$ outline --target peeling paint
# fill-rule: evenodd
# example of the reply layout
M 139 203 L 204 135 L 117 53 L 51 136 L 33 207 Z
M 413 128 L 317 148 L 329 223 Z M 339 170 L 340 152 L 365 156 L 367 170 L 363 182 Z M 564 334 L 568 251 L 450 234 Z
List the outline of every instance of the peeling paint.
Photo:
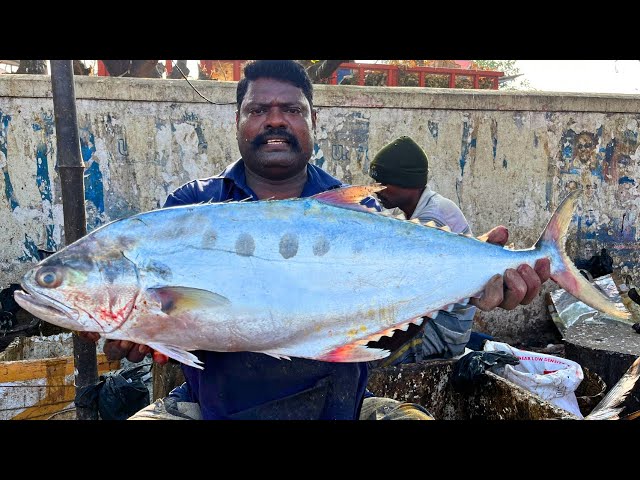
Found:
M 320 144 L 314 143 L 314 147 L 313 154 L 311 161 L 313 164 L 321 168 L 322 168 L 325 161 L 323 152 L 319 145 Z
M 428 121 L 428 128 L 432 137 L 436 140 L 438 139 L 438 123 L 432 121 Z
M 491 136 L 492 148 L 492 157 L 495 163 L 496 156 L 497 154 L 498 136 L 497 134 L 498 130 L 498 126 L 497 121 L 496 119 L 492 119 L 490 125 Z
M 10 204 L 10 208 L 13 210 L 19 206 L 19 204 L 15 196 L 8 169 L 7 154 L 7 133 L 10 121 L 11 121 L 11 116 L 4 114 L 0 109 L 0 166 L 2 169 L 5 187 L 5 195 Z
M 469 142 L 468 140 L 470 127 L 468 121 L 465 120 L 462 127 L 461 152 L 459 162 L 461 176 L 464 176 L 464 169 L 467 162 L 467 158 L 469 147 Z
M 91 231 L 102 224 L 105 211 L 104 200 L 104 192 L 103 175 L 100 168 L 100 163 L 95 155 L 96 150 L 94 134 L 86 127 L 79 129 L 81 150 L 82 158 L 85 163 L 84 181 L 85 195 L 85 201 L 91 202 L 93 208 L 89 209 L 87 213 L 87 230 Z
M 49 173 L 48 155 L 51 151 L 49 145 L 53 131 L 53 115 L 44 115 L 44 124 L 39 124 L 40 128 L 46 136 L 36 147 L 36 181 L 42 202 L 43 210 L 47 215 L 49 222 L 45 227 L 46 235 L 46 250 L 56 250 L 57 246 L 54 240 L 53 235 L 55 226 L 53 223 L 53 213 L 51 209 L 52 202 L 51 185 L 51 181 Z M 52 133 L 47 135 L 47 131 Z

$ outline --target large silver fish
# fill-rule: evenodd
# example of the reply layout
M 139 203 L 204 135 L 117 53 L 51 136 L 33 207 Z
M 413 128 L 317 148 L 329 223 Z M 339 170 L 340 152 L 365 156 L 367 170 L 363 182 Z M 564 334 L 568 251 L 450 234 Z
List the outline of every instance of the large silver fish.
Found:
M 326 192 L 310 198 L 200 204 L 149 211 L 104 225 L 36 265 L 22 280 L 23 291 L 15 291 L 15 300 L 24 309 L 47 322 L 74 330 L 99 332 L 108 339 L 123 339 L 146 345 L 185 364 L 202 368 L 191 350 L 262 352 L 279 358 L 300 357 L 332 362 L 369 361 L 386 357 L 390 351 L 366 347 L 368 342 L 402 329 L 458 301 L 479 294 L 492 275 L 547 256 L 551 261 L 551 277 L 562 287 L 588 305 L 621 319 L 629 318 L 584 278 L 563 251 L 563 243 L 577 198 L 577 191 L 563 201 L 533 248 L 513 251 L 475 239 L 368 211 L 357 202 L 381 188 L 356 186 Z

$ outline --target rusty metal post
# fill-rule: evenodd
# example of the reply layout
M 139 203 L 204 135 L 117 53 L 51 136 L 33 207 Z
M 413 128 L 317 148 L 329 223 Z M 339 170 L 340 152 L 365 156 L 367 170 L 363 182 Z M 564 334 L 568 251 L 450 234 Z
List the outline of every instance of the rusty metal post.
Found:
M 81 156 L 77 120 L 72 60 L 51 60 L 51 76 L 56 135 L 57 155 L 57 169 L 61 184 L 64 222 L 65 245 L 69 245 L 86 234 L 86 216 L 84 198 L 84 163 Z M 98 382 L 96 347 L 94 343 L 83 339 L 73 333 L 76 398 L 80 389 Z M 98 420 L 97 403 L 90 406 L 76 406 L 77 420 Z

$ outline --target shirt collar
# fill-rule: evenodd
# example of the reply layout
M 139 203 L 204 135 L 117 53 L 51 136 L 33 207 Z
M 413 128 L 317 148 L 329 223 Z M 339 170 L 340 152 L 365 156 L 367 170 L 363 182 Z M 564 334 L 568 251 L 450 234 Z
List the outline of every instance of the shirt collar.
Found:
M 307 179 L 302 191 L 301 197 L 308 197 L 324 191 L 342 186 L 344 184 L 320 168 L 312 164 L 307 164 Z M 248 196 L 257 197 L 246 182 L 245 164 L 243 160 L 239 159 L 223 170 L 216 178 L 226 179 L 232 181 L 236 187 L 244 191 Z

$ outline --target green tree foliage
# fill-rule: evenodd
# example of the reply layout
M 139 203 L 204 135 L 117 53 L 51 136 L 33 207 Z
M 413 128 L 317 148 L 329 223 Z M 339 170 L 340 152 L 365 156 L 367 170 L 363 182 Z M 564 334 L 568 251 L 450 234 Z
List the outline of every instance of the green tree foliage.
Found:
M 499 86 L 499 89 L 504 90 L 532 90 L 532 88 L 529 81 L 521 78 L 522 74 L 516 64 L 516 60 L 473 60 L 474 64 L 478 65 L 479 69 L 501 71 L 504 73 L 504 77 Z

